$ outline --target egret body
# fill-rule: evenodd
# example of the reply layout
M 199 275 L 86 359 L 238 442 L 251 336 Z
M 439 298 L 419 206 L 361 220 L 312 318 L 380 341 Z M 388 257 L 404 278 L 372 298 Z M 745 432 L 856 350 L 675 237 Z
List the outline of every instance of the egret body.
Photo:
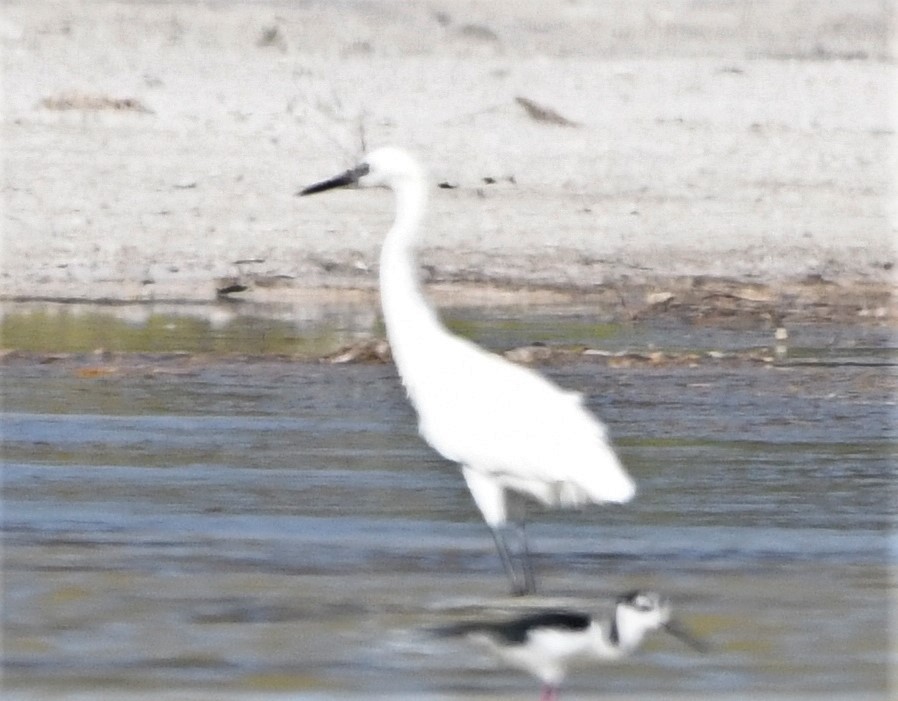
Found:
M 418 415 L 420 435 L 441 455 L 459 464 L 473 498 L 492 533 L 515 594 L 535 592 L 535 584 L 522 525 L 509 525 L 507 491 L 517 492 L 550 507 L 567 508 L 605 502 L 625 503 L 635 495 L 635 486 L 611 447 L 604 425 L 585 409 L 580 394 L 562 389 L 533 370 L 512 363 L 448 331 L 422 294 L 413 252 L 428 197 L 427 177 L 418 162 L 401 149 L 387 147 L 371 152 L 358 167 L 300 191 L 302 196 L 352 184 L 388 187 L 395 193 L 396 218 L 384 241 L 380 257 L 379 280 L 383 313 L 390 347 L 403 384 Z M 506 536 L 516 528 L 520 536 L 519 567 L 515 566 Z

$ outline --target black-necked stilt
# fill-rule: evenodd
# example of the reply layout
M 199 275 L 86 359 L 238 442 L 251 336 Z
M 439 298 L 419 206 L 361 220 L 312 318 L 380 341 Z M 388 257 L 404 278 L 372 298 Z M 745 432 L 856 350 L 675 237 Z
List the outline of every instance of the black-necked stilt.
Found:
M 669 601 L 657 593 L 648 591 L 632 591 L 618 597 L 612 614 L 605 619 L 597 619 L 580 612 L 550 610 L 538 612 L 503 621 L 466 622 L 439 629 L 437 633 L 443 635 L 466 636 L 485 644 L 506 664 L 528 672 L 543 682 L 541 701 L 554 701 L 557 697 L 557 690 L 571 665 L 589 660 L 612 661 L 631 655 L 641 644 L 646 634 L 654 630 L 663 629 L 700 651 L 706 651 L 706 644 L 696 638 L 671 615 Z
M 419 431 L 432 448 L 459 465 L 475 502 L 492 531 L 502 561 L 515 593 L 532 593 L 536 588 L 522 524 L 510 527 L 506 496 L 508 490 L 526 495 L 550 507 L 576 507 L 591 503 L 626 503 L 635 495 L 635 484 L 620 463 L 608 439 L 605 426 L 585 408 L 580 394 L 562 389 L 533 370 L 512 363 L 446 330 L 420 290 L 413 252 L 429 189 L 422 167 L 403 150 L 384 147 L 369 154 L 360 165 L 340 175 L 305 188 L 297 194 L 306 195 L 353 184 L 391 187 L 396 197 L 396 219 L 384 242 L 380 258 L 380 283 L 382 307 L 393 356 L 410 399 L 419 415 Z M 509 530 L 517 532 L 520 539 L 519 564 L 516 568 L 508 543 Z

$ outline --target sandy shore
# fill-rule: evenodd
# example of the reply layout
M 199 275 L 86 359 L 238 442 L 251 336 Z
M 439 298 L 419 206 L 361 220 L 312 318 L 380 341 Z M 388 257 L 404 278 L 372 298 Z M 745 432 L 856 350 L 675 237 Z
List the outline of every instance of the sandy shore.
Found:
M 3 299 L 209 301 L 233 281 L 250 288 L 242 295 L 279 298 L 326 289 L 371 290 L 376 283 L 377 251 L 393 205 L 383 191 L 341 192 L 299 200 L 296 189 L 344 169 L 368 146 L 395 143 L 412 148 L 428 164 L 436 188 L 420 261 L 432 283 L 468 283 L 485 301 L 504 299 L 498 290 L 521 287 L 574 297 L 610 290 L 655 304 L 672 299 L 720 297 L 762 303 L 786 313 L 895 318 L 889 295 L 895 257 L 895 20 L 892 2 L 766 0 L 744 3 L 659 0 L 545 3 L 536 0 L 372 2 L 41 2 L 8 0 L 0 27 L 4 64 Z M 528 111 L 518 98 L 530 100 L 563 120 Z M 452 285 L 435 286 L 442 304 L 453 302 Z

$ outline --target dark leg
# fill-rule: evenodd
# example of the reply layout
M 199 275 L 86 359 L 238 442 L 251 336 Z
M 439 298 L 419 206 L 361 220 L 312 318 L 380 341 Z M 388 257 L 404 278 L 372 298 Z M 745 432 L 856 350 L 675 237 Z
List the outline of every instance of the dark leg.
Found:
M 515 523 L 514 529 L 516 533 L 517 545 L 516 553 L 520 564 L 520 569 L 523 580 L 523 594 L 536 594 L 536 581 L 528 544 L 526 529 L 526 501 L 522 498 L 517 498 L 509 504 Z
M 536 585 L 524 527 L 522 523 L 515 526 L 506 524 L 491 530 L 502 562 L 512 586 L 512 594 L 518 596 L 536 593 Z M 516 547 L 514 554 L 508 547 L 507 535 L 512 529 L 515 533 Z M 515 566 L 516 559 L 519 565 Z
M 536 586 L 535 577 L 526 534 L 525 524 L 522 520 L 519 526 L 519 531 L 521 543 L 521 550 L 520 555 L 524 580 L 525 594 L 536 594 Z
M 519 596 L 527 593 L 526 588 L 526 576 L 524 582 L 521 582 L 516 571 L 512 557 L 507 546 L 504 533 L 508 526 L 500 526 L 491 530 L 501 560 L 512 587 L 512 595 Z

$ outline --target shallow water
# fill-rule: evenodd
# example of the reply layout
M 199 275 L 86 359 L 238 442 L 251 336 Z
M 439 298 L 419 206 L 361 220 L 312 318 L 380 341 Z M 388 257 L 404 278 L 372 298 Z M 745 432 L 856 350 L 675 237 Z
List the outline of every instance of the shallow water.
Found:
M 880 329 L 793 328 L 788 351 L 778 362 L 614 367 L 588 360 L 543 368 L 561 384 L 585 392 L 589 406 L 604 418 L 641 492 L 631 505 L 563 513 L 528 510 L 542 595 L 533 599 L 511 599 L 491 541 L 454 466 L 437 458 L 417 436 L 414 420 L 391 365 L 327 365 L 308 362 L 151 358 L 105 374 L 91 355 L 41 363 L 9 358 L 4 368 L 3 593 L 5 688 L 16 698 L 123 698 L 124 691 L 156 698 L 173 689 L 220 698 L 271 695 L 313 699 L 334 697 L 455 698 L 536 696 L 537 684 L 519 673 L 499 669 L 475 647 L 431 637 L 428 628 L 466 617 L 552 603 L 603 611 L 615 593 L 636 587 L 654 587 L 670 595 L 681 617 L 714 647 L 703 657 L 672 639 L 655 636 L 639 657 L 619 666 L 586 668 L 570 677 L 565 698 L 590 696 L 887 698 L 890 666 L 889 611 L 896 551 L 893 538 L 895 377 L 893 340 Z M 584 343 L 610 350 L 659 348 L 740 350 L 770 343 L 770 332 L 598 324 L 577 314 L 538 313 L 519 325 L 513 311 L 456 315 L 453 321 L 480 342 L 497 349 L 536 341 Z

